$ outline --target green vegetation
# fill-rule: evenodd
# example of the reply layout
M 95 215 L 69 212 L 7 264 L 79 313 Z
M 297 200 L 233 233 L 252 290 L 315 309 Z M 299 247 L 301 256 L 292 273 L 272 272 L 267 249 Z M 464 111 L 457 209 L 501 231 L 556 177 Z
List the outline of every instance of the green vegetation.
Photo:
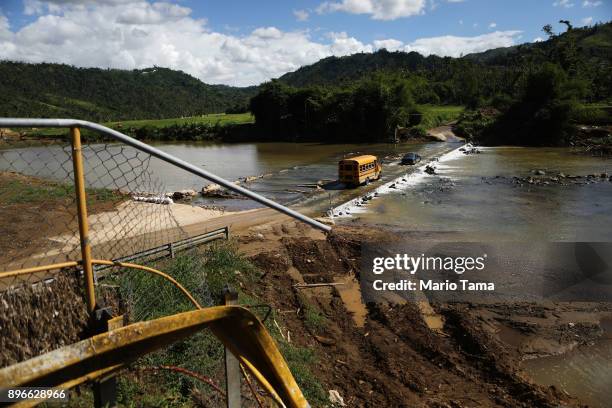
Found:
M 305 303 L 304 314 L 304 320 L 306 327 L 311 330 L 315 330 L 323 328 L 327 323 L 327 319 L 324 314 L 323 315 L 319 309 L 308 303 Z
M 198 141 L 209 140 L 216 140 L 222 138 L 235 127 L 242 125 L 253 123 L 254 119 L 252 115 L 248 113 L 228 114 L 214 114 L 204 115 L 197 117 L 156 120 L 143 120 L 109 123 L 108 126 L 141 140 L 157 141 L 180 140 Z
M 485 128 L 478 137 L 481 142 L 489 144 L 500 143 L 526 145 L 549 145 L 564 144 L 568 142 L 573 133 L 571 118 L 573 113 L 578 107 L 578 101 L 584 94 L 587 83 L 577 78 L 573 78 L 557 64 L 545 63 L 542 67 L 529 73 L 519 94 L 510 105 L 497 119 L 491 126 Z
M 24 176 L 17 176 L 13 177 L 9 176 L 5 173 L 0 178 L 0 202 L 7 204 L 15 204 L 28 203 L 37 204 L 63 202 L 75 199 L 75 190 L 73 185 L 35 179 Z M 86 192 L 88 205 L 105 202 L 119 201 L 123 199 L 122 195 L 111 190 L 99 188 L 87 188 Z
M 243 113 L 227 114 L 222 113 L 202 115 L 201 116 L 178 118 L 147 120 L 136 120 L 109 122 L 104 125 L 115 129 L 144 127 L 148 126 L 156 128 L 162 128 L 172 126 L 199 125 L 228 125 L 235 124 L 252 123 L 254 120 L 253 116 L 248 112 Z
M 561 62 L 566 70 L 579 60 L 581 73 L 592 85 L 587 100 L 594 101 L 610 98 L 612 86 L 609 57 L 612 53 L 612 23 L 608 23 L 574 29 L 558 35 L 551 33 L 548 41 L 529 43 L 472 54 L 459 58 L 440 57 L 433 55 L 425 57 L 415 52 L 390 52 L 384 49 L 374 53 L 360 53 L 343 57 L 330 57 L 282 76 L 279 81 L 294 87 L 331 86 L 345 86 L 369 76 L 376 72 L 398 73 L 423 79 L 431 85 L 416 97 L 417 103 L 468 105 L 479 97 L 492 98 L 498 94 L 509 94 L 525 69 L 536 67 L 545 62 Z M 571 50 L 566 51 L 569 44 Z
M 581 105 L 576 107 L 572 113 L 572 121 L 579 124 L 606 125 L 610 123 L 611 114 L 612 110 L 612 106 L 607 106 L 603 104 L 588 104 L 586 105 Z
M 584 108 L 595 103 L 607 105 L 612 94 L 612 68 L 609 57 L 612 46 L 612 23 L 575 29 L 568 23 L 568 32 L 557 35 L 547 26 L 544 30 L 549 37 L 548 41 L 489 51 L 460 58 L 424 57 L 416 53 L 390 52 L 382 50 L 372 54 L 357 54 L 341 58 L 331 57 L 262 85 L 258 94 L 251 99 L 250 107 L 260 132 L 274 134 L 296 140 L 316 139 L 326 141 L 384 141 L 393 136 L 397 127 L 412 128 L 409 134 L 420 135 L 426 129 L 458 119 L 464 106 L 468 109 L 457 126 L 459 132 L 478 142 L 488 144 L 563 145 L 574 137 L 576 123 L 589 124 L 610 124 L 610 110 L 606 108 Z
M 229 114 L 220 113 L 181 118 L 155 119 L 135 120 L 108 122 L 104 125 L 141 140 L 154 141 L 185 140 L 193 141 L 212 140 L 219 139 L 230 129 L 236 126 L 247 125 L 254 122 L 254 117 L 248 112 L 243 113 Z M 47 128 L 45 129 L 28 129 L 23 132 L 30 137 L 50 138 L 50 139 L 67 137 L 68 133 L 67 129 Z M 105 139 L 97 133 L 84 129 L 82 134 L 88 142 Z
M 426 129 L 429 129 L 453 122 L 459 118 L 465 108 L 462 106 L 443 106 L 425 105 L 421 105 L 417 108 L 423 115 L 419 125 Z
M 365 141 L 385 140 L 394 134 L 396 128 L 411 125 L 411 118 L 419 118 L 417 107 L 413 98 L 414 87 L 411 82 L 396 75 L 381 75 L 341 88 L 332 88 L 316 87 L 299 89 L 287 86 L 281 82 L 275 81 L 262 85 L 260 92 L 251 99 L 250 109 L 256 119 L 256 125 L 262 133 L 284 135 L 295 140 L 321 140 L 329 142 L 344 141 Z
M 33 64 L 5 61 L 0 63 L 0 117 L 71 117 L 99 122 L 117 121 L 137 118 L 144 119 L 156 119 L 199 116 L 203 114 L 230 111 L 235 113 L 244 112 L 249 99 L 256 91 L 256 87 L 238 88 L 221 85 L 208 85 L 183 72 L 159 67 L 131 71 L 111 69 L 83 68 L 57 64 Z
M 119 403 L 128 406 L 152 406 L 175 407 L 194 406 L 192 390 L 196 388 L 215 406 L 222 405 L 211 388 L 183 375 L 167 371 L 145 372 L 143 368 L 164 365 L 179 366 L 210 377 L 222 385 L 224 353 L 222 345 L 210 332 L 206 330 L 141 359 L 130 371 L 119 377 Z M 221 292 L 226 284 L 235 288 L 250 287 L 263 274 L 254 265 L 237 253 L 235 243 L 229 242 L 181 253 L 174 259 L 157 262 L 154 266 L 168 273 L 183 285 L 203 305 L 208 306 L 221 303 Z M 109 283 L 119 285 L 121 301 L 128 305 L 131 320 L 153 319 L 193 309 L 193 305 L 173 286 L 161 281 L 159 277 L 139 271 L 130 271 L 118 274 Z M 321 406 L 326 398 L 324 390 L 313 372 L 317 359 L 313 351 L 287 342 L 274 323 L 274 319 L 282 325 L 282 318 L 273 311 L 264 323 L 276 341 L 298 383 L 313 406 Z M 239 291 L 239 303 L 246 306 L 264 303 L 250 292 Z M 259 309 L 253 309 L 257 314 Z

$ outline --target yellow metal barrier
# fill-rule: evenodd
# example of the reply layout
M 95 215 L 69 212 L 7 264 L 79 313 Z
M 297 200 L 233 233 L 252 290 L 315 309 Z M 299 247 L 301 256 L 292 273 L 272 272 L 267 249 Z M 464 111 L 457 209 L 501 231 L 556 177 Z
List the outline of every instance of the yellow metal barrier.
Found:
M 273 340 L 261 322 L 247 309 L 237 306 L 219 306 L 182 313 L 154 320 L 141 322 L 100 334 L 90 338 L 0 370 L 0 385 L 4 387 L 33 386 L 71 387 L 124 367 L 141 356 L 193 334 L 208 327 L 225 344 L 259 381 L 263 388 L 270 393 L 280 406 L 295 408 L 304 408 L 309 406 Z
M 101 260 L 92 260 L 91 263 L 93 264 L 102 265 L 117 266 L 126 268 L 137 269 L 141 270 L 160 276 L 169 281 L 175 286 L 193 303 L 196 308 L 200 309 L 202 308 L 198 302 L 193 297 L 180 283 L 170 276 L 158 270 L 149 267 L 131 263 L 113 261 Z
M 132 269 L 139 269 L 162 277 L 170 282 L 175 286 L 193 303 L 196 308 L 201 309 L 201 305 L 193 297 L 182 285 L 169 275 L 150 267 L 131 263 L 103 260 L 90 260 L 91 265 L 95 264 L 100 265 L 117 266 Z M 49 271 L 59 269 L 75 267 L 83 263 L 79 261 L 71 261 L 67 262 L 40 266 L 23 269 L 0 273 L 0 284 L 3 279 Z M 93 291 L 93 281 L 92 283 L 92 293 Z
M 94 287 L 93 267 L 91 261 L 91 244 L 89 238 L 89 231 L 87 211 L 87 206 L 83 165 L 81 141 L 81 136 L 79 128 L 73 127 L 71 131 L 72 152 L 75 187 L 77 202 L 77 211 L 81 251 L 82 257 L 82 264 L 84 273 L 87 305 L 89 313 L 93 313 L 96 303 Z

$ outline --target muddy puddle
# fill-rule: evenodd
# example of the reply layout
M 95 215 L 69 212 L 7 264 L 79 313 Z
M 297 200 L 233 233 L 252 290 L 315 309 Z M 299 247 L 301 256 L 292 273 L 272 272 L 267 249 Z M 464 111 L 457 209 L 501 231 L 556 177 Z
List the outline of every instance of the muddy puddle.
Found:
M 356 326 L 362 328 L 366 325 L 365 324 L 367 314 L 367 310 L 362 301 L 362 297 L 361 293 L 360 284 L 354 276 L 349 276 L 345 277 L 339 277 L 335 279 L 335 282 L 343 284 L 335 287 L 347 310 L 347 311 L 351 313 Z
M 522 363 L 522 369 L 536 383 L 547 386 L 553 385 L 561 390 L 577 397 L 584 403 L 590 406 L 603 408 L 610 406 L 610 390 L 612 390 L 612 317 L 601 322 L 606 334 L 592 345 L 583 346 L 562 355 L 527 360 Z

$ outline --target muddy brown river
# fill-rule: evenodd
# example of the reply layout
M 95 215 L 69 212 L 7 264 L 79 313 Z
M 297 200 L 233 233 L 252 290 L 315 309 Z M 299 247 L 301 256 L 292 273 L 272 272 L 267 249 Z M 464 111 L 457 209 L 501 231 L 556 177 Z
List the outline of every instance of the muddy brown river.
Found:
M 490 240 L 518 241 L 531 240 L 558 241 L 612 241 L 612 183 L 608 179 L 612 173 L 612 160 L 574 154 L 571 149 L 563 148 L 542 149 L 530 148 L 498 147 L 494 148 L 482 148 L 480 154 L 466 155 L 454 155 L 448 160 L 436 164 L 436 175 L 421 174 L 417 182 L 386 192 L 342 221 L 387 225 L 392 228 L 411 231 L 455 232 L 460 234 L 464 240 L 484 242 Z M 514 177 L 555 178 L 559 173 L 582 178 L 566 180 L 561 184 L 553 183 L 533 185 L 515 182 Z M 534 176 L 534 170 L 542 170 L 545 176 Z M 601 172 L 609 175 L 604 179 L 600 178 Z M 592 174 L 598 177 L 590 179 L 584 177 Z

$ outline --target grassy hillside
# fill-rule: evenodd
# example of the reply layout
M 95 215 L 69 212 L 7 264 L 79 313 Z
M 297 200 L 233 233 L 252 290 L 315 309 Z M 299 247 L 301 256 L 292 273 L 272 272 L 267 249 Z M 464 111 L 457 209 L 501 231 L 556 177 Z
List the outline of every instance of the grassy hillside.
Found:
M 31 64 L 5 61 L 0 63 L 0 116 L 25 117 L 72 117 L 102 122 L 130 119 L 157 119 L 183 117 L 222 112 L 233 107 L 246 105 L 249 99 L 256 91 L 256 87 L 238 88 L 220 85 L 209 85 L 183 72 L 159 67 L 131 71 L 123 70 L 88 68 L 77 68 L 72 66 L 56 64 Z
M 161 128 L 175 125 L 180 126 L 192 124 L 207 125 L 217 125 L 221 126 L 235 124 L 252 123 L 254 120 L 253 116 L 247 112 L 248 113 L 232 114 L 224 114 L 220 113 L 212 114 L 190 117 L 149 120 L 134 120 L 110 122 L 106 123 L 106 126 L 117 129 L 133 127 L 142 127 L 149 126 L 157 128 Z
M 443 125 L 458 119 L 465 108 L 462 106 L 444 106 L 426 105 L 418 106 L 419 111 L 423 113 L 423 116 L 420 125 L 426 129 L 428 129 Z
M 214 140 L 219 137 L 221 132 L 234 125 L 239 125 L 253 123 L 255 118 L 249 113 L 231 114 L 210 114 L 190 117 L 159 119 L 148 119 L 106 122 L 102 124 L 106 126 L 142 140 Z M 60 128 L 44 128 L 40 129 L 24 129 L 20 132 L 25 136 L 31 138 L 41 137 L 50 139 L 67 136 L 68 130 Z M 85 128 L 81 133 L 92 140 L 100 137 L 100 135 Z

